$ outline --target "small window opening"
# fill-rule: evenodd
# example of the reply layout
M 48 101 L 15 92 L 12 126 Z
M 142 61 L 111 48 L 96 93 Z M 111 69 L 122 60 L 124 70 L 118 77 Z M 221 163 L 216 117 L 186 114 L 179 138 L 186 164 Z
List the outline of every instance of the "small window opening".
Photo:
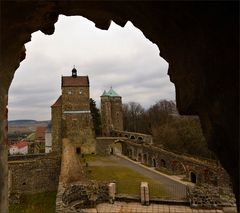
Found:
M 76 153 L 79 154 L 81 154 L 81 148 L 79 147 L 76 148 Z

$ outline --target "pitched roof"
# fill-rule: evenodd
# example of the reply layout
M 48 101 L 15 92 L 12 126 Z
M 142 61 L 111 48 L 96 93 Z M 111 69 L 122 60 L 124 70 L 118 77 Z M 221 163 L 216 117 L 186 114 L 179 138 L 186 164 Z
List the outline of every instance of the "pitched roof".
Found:
M 105 96 L 116 97 L 120 97 L 112 88 L 112 86 L 109 91 L 105 94 Z
M 19 141 L 11 145 L 10 147 L 13 147 L 22 148 L 28 145 L 27 141 L 23 140 L 22 140 L 20 141 Z
M 59 96 L 59 98 L 57 100 L 51 107 L 60 107 L 61 105 L 61 101 L 62 103 L 61 98 L 63 96 Z
M 38 128 L 37 126 L 36 133 L 36 138 L 45 138 L 45 132 L 47 128 L 46 126 L 39 126 Z
M 73 87 L 77 86 L 75 87 L 80 86 L 89 86 L 89 81 L 88 76 L 78 76 L 74 77 L 70 76 L 62 76 L 62 87 Z

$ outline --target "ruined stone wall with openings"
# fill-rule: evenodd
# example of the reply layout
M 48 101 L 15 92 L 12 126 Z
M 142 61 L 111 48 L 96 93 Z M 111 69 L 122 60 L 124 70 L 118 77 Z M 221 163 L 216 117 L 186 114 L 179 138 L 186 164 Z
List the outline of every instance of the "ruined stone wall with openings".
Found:
M 187 180 L 191 181 L 191 172 L 196 176 L 196 182 L 200 184 L 205 183 L 211 184 L 217 186 L 222 186 L 229 187 L 231 184 L 229 176 L 222 166 L 216 161 L 206 160 L 202 160 L 191 157 L 176 154 L 157 147 L 152 146 L 148 145 L 134 143 L 130 141 L 124 141 L 122 149 L 123 154 L 127 156 L 136 161 L 142 162 L 144 164 L 149 166 L 154 167 L 158 170 L 172 174 L 177 175 L 184 175 Z
M 9 176 L 8 178 L 10 199 L 12 195 L 16 194 L 29 193 L 36 193 L 40 192 L 53 191 L 57 190 L 58 184 L 58 180 L 60 172 L 60 157 L 52 153 L 46 156 L 40 157 L 36 159 L 26 160 L 13 161 L 9 161 L 8 165 L 9 167 Z
M 103 155 L 107 155 L 111 154 L 111 152 L 110 147 L 114 147 L 115 146 L 115 142 L 119 140 L 115 137 L 97 137 L 96 140 L 96 154 Z M 118 138 L 121 140 L 124 140 L 120 138 Z

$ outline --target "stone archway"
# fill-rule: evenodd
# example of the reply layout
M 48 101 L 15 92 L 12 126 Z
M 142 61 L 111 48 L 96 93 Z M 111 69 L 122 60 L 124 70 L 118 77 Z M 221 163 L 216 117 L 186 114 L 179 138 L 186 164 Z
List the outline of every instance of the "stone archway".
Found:
M 176 96 L 177 106 L 180 114 L 193 115 L 199 115 L 205 136 L 211 149 L 215 152 L 222 164 L 231 176 L 236 197 L 239 201 L 239 119 L 239 89 L 238 57 L 239 23 L 238 19 L 239 7 L 238 2 L 155 2 L 87 2 L 75 1 L 67 2 L 58 0 L 53 2 L 45 1 L 20 2 L 6 1 L 1 2 L 1 24 L 2 30 L 1 41 L 0 88 L 0 185 L 4 186 L 0 190 L 0 208 L 1 212 L 7 212 L 7 175 L 8 171 L 7 162 L 7 116 L 8 90 L 15 72 L 21 60 L 25 59 L 25 51 L 24 44 L 31 40 L 31 33 L 40 30 L 44 33 L 49 35 L 54 32 L 54 24 L 57 20 L 59 14 L 69 15 L 81 15 L 95 22 L 96 27 L 103 29 L 108 29 L 111 19 L 122 27 L 129 20 L 143 32 L 145 36 L 160 47 L 162 56 L 169 62 L 169 74 L 176 87 Z M 232 142 L 226 144 L 226 140 Z
M 122 140 L 118 140 L 114 141 L 114 142 L 112 146 L 113 150 L 113 154 L 122 154 L 123 152 L 123 145 L 124 141 Z

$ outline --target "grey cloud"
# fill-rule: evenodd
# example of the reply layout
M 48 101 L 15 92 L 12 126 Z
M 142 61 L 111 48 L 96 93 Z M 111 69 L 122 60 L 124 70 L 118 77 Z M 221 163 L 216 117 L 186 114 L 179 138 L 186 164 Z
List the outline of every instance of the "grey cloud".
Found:
M 33 34 L 32 42 L 26 44 L 27 52 L 27 58 L 22 62 L 20 67 L 17 71 L 10 89 L 9 102 L 9 119 L 23 118 L 36 119 L 41 120 L 50 119 L 50 107 L 55 101 L 61 93 L 61 75 L 70 75 L 72 67 L 75 64 L 79 75 L 88 75 L 90 79 L 90 91 L 91 97 L 95 99 L 99 107 L 100 96 L 104 89 L 108 89 L 111 85 L 122 97 L 124 102 L 133 101 L 139 102 L 146 108 L 160 99 L 174 99 L 175 95 L 174 88 L 167 75 L 168 64 L 159 55 L 159 51 L 157 47 L 144 37 L 141 31 L 133 27 L 129 22 L 124 29 L 113 23 L 108 31 L 102 31 L 95 28 L 93 23 L 79 17 L 72 17 L 68 18 L 61 16 L 56 25 L 56 30 L 55 34 L 51 36 L 47 36 L 39 32 Z

